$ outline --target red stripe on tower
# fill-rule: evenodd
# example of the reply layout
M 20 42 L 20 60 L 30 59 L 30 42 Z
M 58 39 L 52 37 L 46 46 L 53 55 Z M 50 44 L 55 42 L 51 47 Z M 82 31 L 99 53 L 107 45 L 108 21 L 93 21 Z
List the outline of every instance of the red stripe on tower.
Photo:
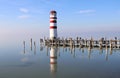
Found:
M 57 21 L 55 20 L 50 20 L 50 23 L 57 23 Z
M 57 26 L 50 26 L 50 29 L 57 29 Z

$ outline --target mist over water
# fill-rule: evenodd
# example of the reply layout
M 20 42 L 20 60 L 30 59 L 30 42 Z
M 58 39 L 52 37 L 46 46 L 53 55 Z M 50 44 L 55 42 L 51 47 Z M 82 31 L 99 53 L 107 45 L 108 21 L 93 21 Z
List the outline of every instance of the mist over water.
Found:
M 118 49 L 110 51 L 110 49 L 102 49 L 94 48 L 90 50 L 87 48 L 75 48 L 65 47 L 67 48 L 61 47 L 49 47 L 42 45 L 40 45 L 39 39 L 42 38 L 44 38 L 44 36 L 40 36 L 28 35 L 27 37 L 24 35 L 13 36 L 11 35 L 5 35 L 1 37 L 4 39 L 0 39 L 0 67 L 1 71 L 0 72 L 0 78 L 34 78 L 32 77 L 39 78 L 67 78 L 79 78 L 77 77 L 89 78 L 87 77 L 93 78 L 97 77 L 98 78 L 118 78 L 120 77 L 119 72 L 120 74 L 120 65 L 119 61 L 120 57 L 120 50 Z M 51 52 L 57 56 L 57 59 L 51 59 L 57 62 L 56 64 L 51 64 L 51 60 L 50 56 Z M 84 35 L 85 34 L 76 35 L 78 34 L 74 35 L 71 37 L 75 38 L 78 36 L 84 38 L 86 35 L 86 39 L 88 34 Z M 30 40 L 32 37 L 33 41 L 32 48 L 30 45 Z M 24 48 L 23 41 L 25 41 L 25 46 Z M 111 37 L 114 38 L 115 34 Z M 63 35 L 62 33 L 62 35 L 60 34 L 61 38 Z M 116 36 L 119 38 L 117 35 Z M 68 36 L 63 36 L 66 37 Z M 35 41 L 35 45 L 34 43 Z

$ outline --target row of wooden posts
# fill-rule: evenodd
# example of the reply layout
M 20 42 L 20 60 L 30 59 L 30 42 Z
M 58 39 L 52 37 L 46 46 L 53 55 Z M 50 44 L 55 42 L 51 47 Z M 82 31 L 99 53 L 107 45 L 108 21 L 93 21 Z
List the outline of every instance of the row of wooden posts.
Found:
M 80 37 L 81 38 L 78 37 L 74 39 L 70 38 L 67 38 L 63 39 L 65 38 L 60 39 L 60 38 L 52 40 L 48 39 L 43 38 L 45 39 L 40 39 L 40 45 L 50 46 L 54 46 L 61 47 L 59 46 L 66 47 L 72 47 L 73 48 L 78 47 L 82 48 L 86 47 L 91 48 L 95 48 L 96 47 L 101 49 L 104 48 L 108 48 L 113 49 L 113 48 L 117 49 L 115 48 L 120 49 L 120 40 L 118 40 L 115 36 L 115 39 L 107 40 L 109 39 L 102 38 L 98 40 L 94 40 L 93 38 L 89 39 L 83 39 Z M 36 44 L 35 40 L 34 43 L 31 37 L 30 41 L 30 45 L 32 48 L 32 43 L 36 48 Z M 25 41 L 23 41 L 24 46 L 25 45 Z
M 63 47 L 63 52 L 66 51 L 66 53 L 68 49 L 69 50 L 75 59 L 76 55 L 75 52 L 75 48 L 71 47 L 67 48 L 69 47 Z M 33 50 L 35 55 L 36 53 L 36 42 L 34 40 L 33 44 L 34 44 L 33 48 L 35 48 Z M 41 38 L 40 49 L 41 47 L 40 51 L 44 50 L 43 49 L 43 44 L 44 44 L 42 39 Z M 91 55 L 91 51 L 92 50 L 88 49 L 88 56 L 90 60 Z M 60 50 L 59 52 L 60 48 L 59 50 L 58 46 L 54 46 L 57 50 L 56 50 L 59 54 L 58 55 L 60 56 Z M 24 55 L 26 53 L 25 46 L 25 41 L 23 41 L 24 47 L 24 51 L 23 49 Z M 106 56 L 105 57 L 107 61 L 108 59 L 108 51 L 106 49 Z M 48 46 L 46 47 L 47 51 L 46 55 L 47 53 L 47 57 L 49 53 L 47 52 L 49 52 L 48 49 L 50 49 L 50 47 Z M 30 46 L 32 52 L 32 39 L 30 39 Z M 84 53 L 84 48 L 82 48 L 78 50 L 81 50 L 82 53 Z M 110 56 L 112 54 L 112 50 L 110 50 Z M 101 48 L 100 53 L 102 53 L 102 49 Z M 51 46 L 53 47 L 53 45 Z
M 112 39 L 108 40 L 104 38 L 102 38 L 98 40 L 94 40 L 93 38 L 89 39 L 82 39 L 81 37 L 77 37 L 76 39 L 69 38 L 65 38 L 64 40 L 64 38 L 60 39 L 60 38 L 52 40 L 48 39 L 40 39 L 40 43 L 43 44 L 43 43 L 47 46 L 52 46 L 50 45 L 54 46 L 58 46 L 69 47 L 82 47 L 80 48 L 87 47 L 92 48 L 96 47 L 101 48 L 112 48 L 110 49 L 115 48 L 120 48 L 120 40 L 116 39 L 118 38 L 116 36 L 115 39 Z
M 66 39 L 68 38 L 64 39 L 64 38 L 61 39 L 60 38 L 52 40 L 48 39 L 40 39 L 40 51 L 42 51 L 44 46 L 46 46 L 47 50 L 47 56 L 48 54 L 48 49 L 50 49 L 50 47 L 54 47 L 52 46 L 56 47 L 56 48 L 61 46 L 62 48 L 63 46 L 63 51 L 65 49 L 66 51 L 68 46 L 70 51 L 71 52 L 75 52 L 75 47 L 80 48 L 83 53 L 84 48 L 88 48 L 89 53 L 90 53 L 92 48 L 99 48 L 101 50 L 105 48 L 107 53 L 108 51 L 108 47 L 110 50 L 109 49 L 111 55 L 113 49 L 116 50 L 116 49 L 120 49 L 120 40 L 117 39 L 117 38 L 109 40 L 102 38 L 99 40 L 93 40 L 93 38 L 89 39 L 90 40 L 86 39 L 78 38 L 74 39 L 70 38 Z M 32 52 L 32 47 L 35 55 L 36 53 L 36 42 L 32 40 L 32 37 L 30 40 L 30 47 Z M 23 41 L 24 47 L 24 54 L 26 52 L 25 49 L 25 43 L 27 42 Z M 33 44 L 33 48 L 32 46 Z

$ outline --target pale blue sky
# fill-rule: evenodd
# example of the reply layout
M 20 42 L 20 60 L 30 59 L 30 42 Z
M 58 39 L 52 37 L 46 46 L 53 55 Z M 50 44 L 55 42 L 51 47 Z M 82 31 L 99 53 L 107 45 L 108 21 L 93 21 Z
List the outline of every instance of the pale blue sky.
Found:
M 67 35 L 72 33 L 76 34 L 83 33 L 92 33 L 96 32 L 100 33 L 109 32 L 120 32 L 120 0 L 0 0 L 0 35 L 7 34 L 7 35 L 12 34 L 26 35 L 26 34 L 30 36 L 35 35 L 49 35 L 49 14 L 50 10 L 55 10 L 57 11 L 58 21 L 58 33 L 62 35 L 62 34 Z

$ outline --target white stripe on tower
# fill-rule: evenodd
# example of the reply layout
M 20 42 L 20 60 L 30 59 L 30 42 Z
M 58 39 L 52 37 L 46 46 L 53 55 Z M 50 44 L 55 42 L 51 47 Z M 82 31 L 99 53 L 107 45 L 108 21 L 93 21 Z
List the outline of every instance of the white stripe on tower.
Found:
M 57 12 L 53 10 L 50 12 L 50 39 L 52 40 L 57 38 Z

